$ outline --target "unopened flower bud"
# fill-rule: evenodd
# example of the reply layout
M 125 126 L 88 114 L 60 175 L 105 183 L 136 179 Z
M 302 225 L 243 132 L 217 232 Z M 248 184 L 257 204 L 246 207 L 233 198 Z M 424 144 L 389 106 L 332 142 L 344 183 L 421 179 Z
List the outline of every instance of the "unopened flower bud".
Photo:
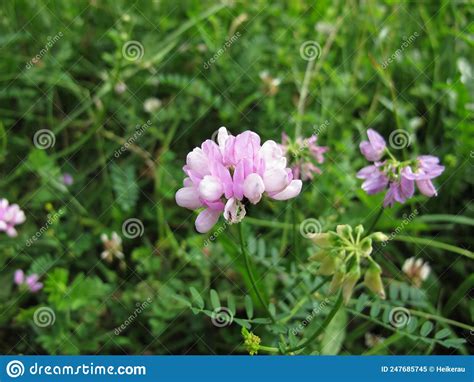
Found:
M 384 242 L 388 240 L 389 238 L 387 235 L 381 232 L 376 232 L 372 234 L 369 237 L 375 241 L 382 242 Z
M 356 235 L 357 238 L 360 238 L 362 235 L 364 231 L 364 229 L 362 225 L 359 225 L 355 227 L 354 231 Z
M 338 235 L 348 240 L 353 241 L 351 240 L 352 236 L 352 227 L 348 225 L 339 225 L 336 227 L 336 231 Z
M 369 236 L 361 241 L 359 245 L 360 251 L 363 256 L 369 256 L 372 252 L 373 248 L 372 247 L 372 240 Z

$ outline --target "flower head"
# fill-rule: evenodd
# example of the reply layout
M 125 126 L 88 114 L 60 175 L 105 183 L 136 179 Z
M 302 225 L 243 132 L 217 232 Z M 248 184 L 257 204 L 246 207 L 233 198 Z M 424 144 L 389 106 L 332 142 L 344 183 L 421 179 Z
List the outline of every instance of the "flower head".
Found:
M 278 93 L 279 87 L 281 83 L 281 79 L 279 78 L 275 78 L 270 75 L 268 71 L 267 72 L 266 70 L 259 73 L 259 76 L 263 84 L 263 91 L 270 96 L 273 96 Z
M 257 354 L 260 349 L 260 344 L 261 340 L 258 336 L 253 333 L 248 331 L 245 327 L 242 327 L 242 328 L 241 332 L 244 339 L 244 344 L 246 348 L 250 355 L 254 355 Z
M 221 127 L 218 132 L 217 143 L 211 140 L 206 140 L 200 147 L 196 148 L 187 155 L 186 164 L 183 169 L 187 176 L 183 182 L 184 187 L 178 190 L 175 197 L 178 205 L 192 210 L 204 208 L 197 217 L 195 225 L 198 232 L 204 233 L 210 230 L 217 221 L 222 212 L 227 221 L 234 223 L 240 222 L 246 214 L 245 207 L 246 202 L 257 204 L 264 194 L 275 200 L 285 200 L 295 197 L 300 193 L 302 185 L 301 181 L 293 179 L 293 175 L 290 169 L 286 167 L 286 160 L 281 149 L 277 143 L 270 140 L 261 144 L 259 136 L 254 132 L 246 131 L 236 136 L 230 135 L 225 127 Z
M 122 251 L 122 240 L 120 236 L 116 232 L 112 232 L 110 239 L 107 234 L 103 233 L 101 236 L 101 240 L 104 246 L 104 250 L 101 254 L 101 258 L 109 263 L 113 261 L 114 258 L 116 258 L 122 262 L 124 258 L 124 255 Z
M 0 232 L 6 232 L 8 236 L 13 237 L 17 237 L 17 232 L 14 226 L 21 224 L 26 220 L 24 212 L 20 208 L 17 204 L 10 205 L 6 199 L 0 199 Z
M 403 203 L 414 195 L 416 185 L 422 194 L 430 197 L 438 195 L 431 180 L 441 175 L 444 170 L 444 166 L 440 165 L 437 157 L 429 155 L 420 156 L 416 159 L 401 162 L 394 158 L 387 148 L 383 139 L 378 133 L 371 129 L 368 130 L 369 141 L 365 141 L 361 143 L 360 148 L 363 155 L 369 160 L 374 161 L 374 164 L 363 168 L 357 173 L 357 177 L 364 180 L 361 188 L 369 194 L 374 194 L 387 190 L 384 200 L 384 207 L 391 206 L 396 202 Z M 381 162 L 380 161 L 386 152 L 389 158 Z
M 413 283 L 415 285 L 419 287 L 428 277 L 431 271 L 431 268 L 428 263 L 423 261 L 424 260 L 420 258 L 416 259 L 413 257 L 406 259 L 402 268 L 403 271 Z
M 371 291 L 377 294 L 383 299 L 385 298 L 385 292 L 381 277 L 382 270 L 372 257 L 371 254 L 373 250 L 372 245 L 373 241 L 385 241 L 389 238 L 381 232 L 376 232 L 366 236 L 364 234 L 364 229 L 362 225 L 358 225 L 354 229 L 348 225 L 338 225 L 335 232 L 331 231 L 327 233 L 318 234 L 312 239 L 318 247 L 318 251 L 310 257 L 310 260 L 317 261 L 321 263 L 318 273 L 325 276 L 333 276 L 330 287 L 330 292 L 333 293 L 342 287 L 344 303 L 348 303 L 352 295 L 355 286 L 361 276 L 363 262 L 368 265 L 365 271 L 364 283 Z
M 73 184 L 74 182 L 74 180 L 71 174 L 69 173 L 63 173 L 61 179 L 63 184 L 67 186 L 69 186 Z
M 39 280 L 39 275 L 35 274 L 31 274 L 31 275 L 25 277 L 24 271 L 19 269 L 15 271 L 14 276 L 14 283 L 19 286 L 24 286 L 32 292 L 35 293 L 42 289 L 43 288 L 43 284 L 37 280 Z
M 284 132 L 282 135 L 282 141 L 281 148 L 290 164 L 292 169 L 294 178 L 304 180 L 310 180 L 314 178 L 314 174 L 321 174 L 321 170 L 316 165 L 324 162 L 324 154 L 328 151 L 328 147 L 317 145 L 317 135 L 313 135 L 305 139 L 299 137 L 293 142 Z

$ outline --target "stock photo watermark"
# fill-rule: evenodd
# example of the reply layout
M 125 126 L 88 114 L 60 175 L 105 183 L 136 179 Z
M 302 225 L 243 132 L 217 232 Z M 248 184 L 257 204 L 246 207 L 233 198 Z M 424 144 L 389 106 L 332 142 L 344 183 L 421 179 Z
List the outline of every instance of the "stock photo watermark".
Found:
M 39 62 L 58 41 L 63 37 L 63 34 L 61 31 L 52 37 L 49 36 L 47 39 L 48 41 L 40 51 L 32 59 L 28 61 L 25 67 L 26 71 L 30 69 Z
M 204 69 L 209 69 L 234 43 L 241 37 L 241 33 L 240 32 L 236 32 L 235 34 L 231 36 L 215 54 L 208 60 L 203 64 Z

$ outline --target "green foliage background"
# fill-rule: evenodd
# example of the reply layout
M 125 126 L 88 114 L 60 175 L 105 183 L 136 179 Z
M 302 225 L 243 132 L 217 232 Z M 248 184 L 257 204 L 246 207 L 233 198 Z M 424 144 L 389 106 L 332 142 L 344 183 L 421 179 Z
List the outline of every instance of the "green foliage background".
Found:
M 473 42 L 473 5 L 467 1 L 380 2 L 372 1 L 239 1 L 223 3 L 212 1 L 46 1 L 6 0 L 0 5 L 0 196 L 20 205 L 28 217 L 14 240 L 0 233 L 0 352 L 4 354 L 87 354 L 245 354 L 240 326 L 249 327 L 268 346 L 297 343 L 302 338 L 289 334 L 312 310 L 328 297 L 325 288 L 311 293 L 321 280 L 307 260 L 313 249 L 311 242 L 300 236 L 294 224 L 309 218 L 318 219 L 325 231 L 339 224 L 370 224 L 382 202 L 382 195 L 367 196 L 354 174 L 367 163 L 357 148 L 369 126 L 387 137 L 396 128 L 407 130 L 413 141 L 400 155 L 434 154 L 440 157 L 447 170 L 436 181 L 440 196 L 430 199 L 419 195 L 386 211 L 377 224 L 377 230 L 392 233 L 415 208 L 418 216 L 386 247 L 377 247 L 375 257 L 381 264 L 389 298 L 384 302 L 373 298 L 363 287 L 357 288 L 352 301 L 302 353 L 306 354 L 465 354 L 472 350 L 473 338 L 472 188 L 474 152 L 472 56 Z M 248 209 L 245 232 L 261 288 L 279 320 L 272 325 L 250 289 L 239 250 L 236 226 L 223 227 L 213 240 L 194 231 L 194 214 L 175 205 L 174 196 L 184 177 L 181 169 L 187 153 L 224 125 L 235 134 L 250 128 L 266 139 L 279 140 L 283 131 L 292 136 L 298 123 L 306 136 L 327 121 L 318 141 L 330 148 L 320 176 L 305 185 L 300 197 L 288 203 L 266 201 Z M 121 232 L 124 220 L 138 218 L 144 223 L 144 236 L 123 240 L 126 267 L 101 261 L 101 233 Z M 406 257 L 423 257 L 433 267 L 431 276 L 418 290 L 399 272 Z M 310 80 L 304 110 L 297 110 L 308 62 L 301 58 L 300 45 L 309 39 L 318 42 L 322 49 Z M 46 287 L 35 295 L 13 286 L 13 272 L 17 269 L 39 273 Z M 388 313 L 394 305 L 411 309 L 411 326 L 399 330 L 388 323 Z M 231 326 L 216 328 L 208 316 L 222 304 L 236 316 Z M 54 310 L 56 318 L 54 325 L 42 329 L 33 323 L 34 312 L 42 305 Z M 38 150 L 32 140 L 39 129 L 53 130 L 57 143 L 47 150 Z M 121 53 L 125 42 L 135 40 L 145 48 L 143 58 L 129 61 Z M 275 96 L 266 93 L 258 73 L 265 70 L 282 81 Z M 25 244 L 45 223 L 48 215 L 60 210 L 65 212 L 31 247 Z M 306 338 L 320 326 L 330 309 L 322 308 L 303 331 Z M 149 119 L 152 123 L 124 154 L 115 153 Z M 118 336 L 115 332 L 147 298 L 152 301 Z M 381 66 L 414 32 L 419 36 L 385 68 Z M 237 31 L 239 38 L 206 69 L 204 65 Z M 144 101 L 152 96 L 161 99 L 162 107 L 150 114 L 144 110 Z M 59 38 L 31 69 L 27 64 L 59 33 Z M 367 331 L 388 340 L 368 347 L 364 337 Z M 64 171 L 73 175 L 75 184 L 66 188 L 58 179 Z

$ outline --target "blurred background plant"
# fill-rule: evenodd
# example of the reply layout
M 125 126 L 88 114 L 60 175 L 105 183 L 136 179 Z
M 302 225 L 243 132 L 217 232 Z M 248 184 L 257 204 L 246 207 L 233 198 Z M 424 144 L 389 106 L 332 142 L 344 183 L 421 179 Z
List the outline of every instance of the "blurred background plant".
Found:
M 89 353 L 138 354 L 230 354 L 252 352 L 323 354 L 447 354 L 472 352 L 473 335 L 472 190 L 474 151 L 472 56 L 472 3 L 461 1 L 423 2 L 307 1 L 164 1 L 134 2 L 119 0 L 60 2 L 62 1 L 3 1 L 0 10 L 0 197 L 20 205 L 27 217 L 14 238 L 0 232 L 0 353 L 70 354 Z M 238 245 L 237 228 L 221 222 L 210 235 L 198 235 L 193 228 L 194 214 L 175 205 L 174 194 L 181 185 L 184 155 L 225 125 L 235 134 L 250 128 L 266 139 L 280 140 L 283 132 L 291 137 L 317 135 L 319 144 L 330 148 L 313 180 L 305 182 L 300 197 L 286 204 L 264 201 L 264 206 L 247 210 L 245 233 L 259 288 L 270 305 L 262 308 L 247 278 Z M 307 265 L 314 250 L 310 235 L 336 229 L 336 224 L 371 226 L 384 196 L 364 194 L 355 173 L 367 163 L 357 148 L 369 126 L 386 136 L 400 128 L 410 140 L 400 149 L 402 158 L 426 153 L 438 156 L 447 169 L 436 181 L 440 195 L 429 199 L 420 195 L 384 211 L 375 227 L 391 238 L 385 245 L 376 244 L 372 256 L 379 262 L 387 297 L 383 301 L 359 285 L 346 305 L 338 309 L 317 264 Z M 412 281 L 402 265 L 411 256 L 430 263 L 429 275 Z M 16 269 L 38 276 L 44 288 L 34 294 L 13 282 Z M 299 224 L 313 218 L 309 236 Z M 101 236 L 112 240 L 105 249 Z M 313 57 L 303 47 L 313 47 Z M 108 250 L 107 262 L 100 258 Z

